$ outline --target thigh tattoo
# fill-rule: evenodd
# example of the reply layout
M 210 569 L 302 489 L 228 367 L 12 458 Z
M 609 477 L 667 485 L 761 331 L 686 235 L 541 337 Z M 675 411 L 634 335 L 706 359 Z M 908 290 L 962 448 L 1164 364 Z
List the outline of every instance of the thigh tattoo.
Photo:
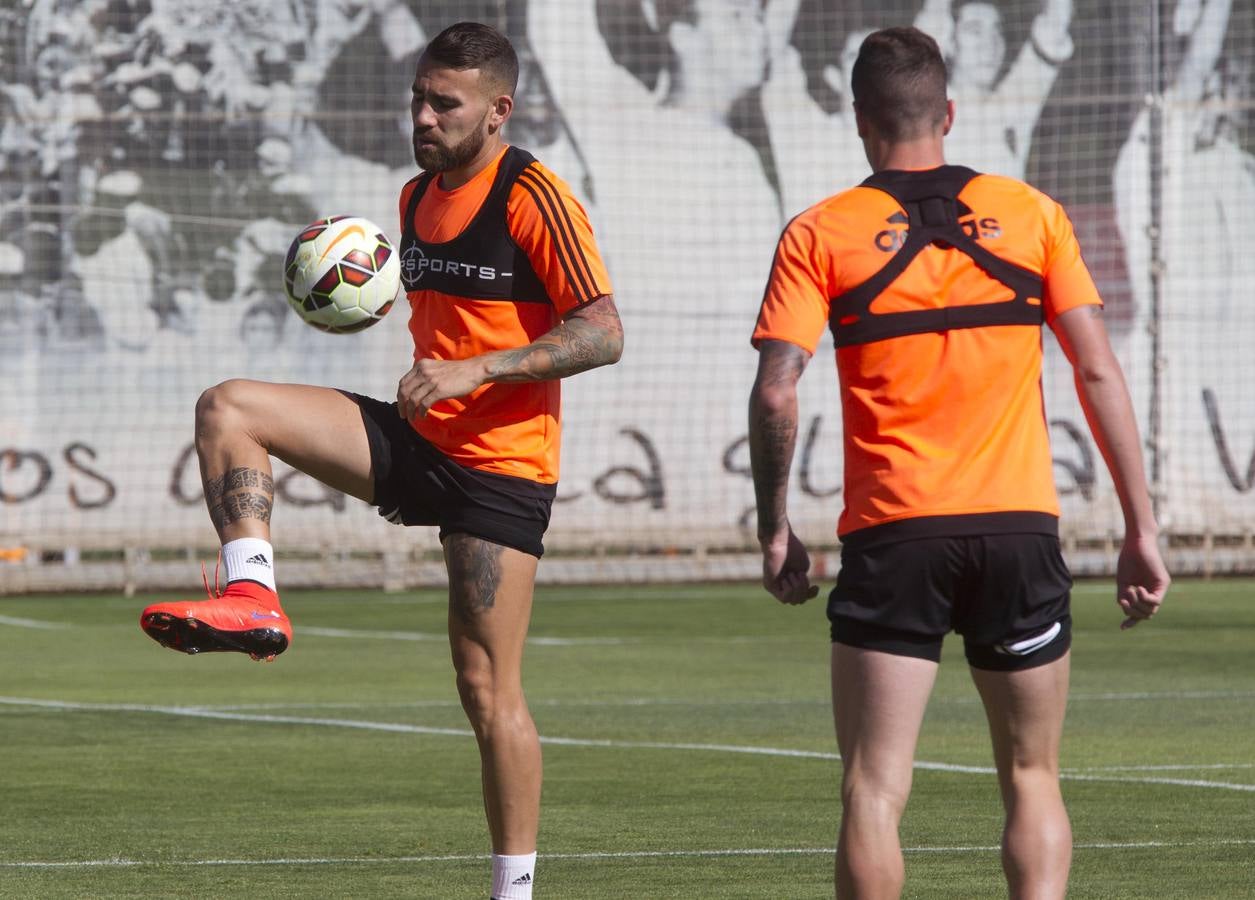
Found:
M 273 478 L 260 470 L 244 467 L 238 467 L 230 470 L 221 477 L 208 480 L 205 485 L 205 497 L 212 523 L 219 529 L 236 521 L 246 518 L 255 518 L 268 523 L 271 517 L 274 489 Z
M 462 621 L 469 622 L 477 615 L 491 609 L 494 605 L 502 574 L 501 559 L 503 548 L 489 542 L 456 534 L 447 540 L 447 561 L 451 585 L 451 606 Z

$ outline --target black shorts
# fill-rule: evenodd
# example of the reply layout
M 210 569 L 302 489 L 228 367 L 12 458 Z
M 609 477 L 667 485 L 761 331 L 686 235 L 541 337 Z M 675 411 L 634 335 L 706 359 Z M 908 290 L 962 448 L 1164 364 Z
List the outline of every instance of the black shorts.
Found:
M 968 664 L 977 669 L 1005 671 L 1033 668 L 1061 658 L 1069 650 L 1071 637 L 1070 590 L 1072 583 L 1055 534 L 1015 533 L 951 537 L 930 537 L 888 542 L 844 543 L 841 568 L 827 608 L 833 642 L 939 662 L 943 638 L 951 629 L 963 636 Z
M 415 431 L 399 414 L 396 402 L 389 403 L 349 392 L 342 392 L 360 406 L 369 442 L 374 483 L 374 502 L 381 515 L 393 523 L 407 525 L 438 525 L 441 542 L 451 533 L 468 534 L 539 557 L 543 555 L 542 539 L 548 525 L 557 485 L 537 483 L 527 479 L 477 470 L 456 463 Z

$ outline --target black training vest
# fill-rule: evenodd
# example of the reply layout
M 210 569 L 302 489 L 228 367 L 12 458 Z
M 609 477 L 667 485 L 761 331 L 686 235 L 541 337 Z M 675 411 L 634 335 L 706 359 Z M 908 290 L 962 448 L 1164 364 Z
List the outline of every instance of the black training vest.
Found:
M 442 243 L 427 242 L 418 237 L 414 224 L 415 211 L 436 173 L 424 172 L 411 181 L 415 186 L 408 203 L 403 223 L 400 262 L 405 291 L 430 290 L 460 298 L 535 303 L 551 303 L 551 299 L 524 252 L 510 235 L 507 220 L 507 205 L 512 187 L 521 174 L 536 159 L 526 151 L 510 146 L 506 151 L 487 196 L 467 227 L 456 238 Z
M 1044 315 L 1042 304 L 1042 276 L 993 254 L 962 229 L 959 219 L 973 212 L 957 198 L 962 189 L 980 173 L 962 166 L 944 166 L 924 172 L 888 170 L 873 174 L 861 184 L 891 195 L 901 206 L 908 220 L 908 237 L 887 264 L 862 283 L 831 300 L 829 323 L 837 348 L 910 335 L 954 329 L 1010 325 L 1043 325 Z M 871 313 L 870 306 L 900 276 L 919 253 L 930 244 L 957 249 L 971 258 L 983 271 L 1015 292 L 1012 299 L 1000 302 L 887 313 Z

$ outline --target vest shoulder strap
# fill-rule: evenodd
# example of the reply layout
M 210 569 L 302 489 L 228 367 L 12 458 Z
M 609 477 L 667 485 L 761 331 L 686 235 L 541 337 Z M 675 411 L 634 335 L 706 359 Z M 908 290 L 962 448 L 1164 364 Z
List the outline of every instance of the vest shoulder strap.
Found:
M 422 289 L 473 300 L 495 300 L 525 303 L 552 303 L 547 290 L 524 252 L 509 233 L 508 208 L 510 193 L 523 171 L 536 161 L 527 151 L 511 146 L 505 151 L 482 202 L 462 231 L 447 241 L 432 243 L 420 239 L 415 222 L 419 205 L 435 177 L 435 173 L 422 173 L 410 182 L 414 186 L 406 205 L 402 242 L 403 280 L 407 291 Z M 407 258 L 410 262 L 409 276 L 405 267 Z
M 535 157 L 527 151 L 510 145 L 498 167 L 493 184 L 475 217 L 495 215 L 499 210 L 503 216 L 512 186 L 522 172 L 535 161 Z M 414 233 L 413 222 L 419 203 L 436 176 L 434 172 L 423 172 L 406 183 L 415 185 L 408 202 L 402 229 L 408 234 Z
M 881 269 L 852 289 L 832 299 L 830 307 L 830 327 L 838 348 L 915 334 L 965 328 L 1031 324 L 1042 325 L 1042 276 L 992 253 L 963 228 L 961 220 L 973 212 L 958 198 L 961 191 L 980 173 L 963 166 L 944 166 L 928 172 L 882 171 L 867 178 L 862 185 L 891 195 L 901 206 L 907 218 L 908 234 L 902 245 Z M 987 274 L 1015 292 L 1011 300 L 993 303 L 954 306 L 890 313 L 871 313 L 871 305 L 899 278 L 919 253 L 931 245 L 956 249 L 970 257 Z
M 420 201 L 434 178 L 434 174 L 430 172 L 422 172 L 406 184 L 413 184 L 414 188 L 407 203 L 405 215 L 402 224 L 403 240 L 416 236 L 416 231 L 414 227 L 414 218 Z

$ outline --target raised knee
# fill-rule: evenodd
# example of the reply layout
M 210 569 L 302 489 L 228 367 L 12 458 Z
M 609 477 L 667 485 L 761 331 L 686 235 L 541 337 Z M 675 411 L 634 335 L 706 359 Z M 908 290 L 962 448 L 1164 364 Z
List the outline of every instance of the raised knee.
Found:
M 199 397 L 196 406 L 196 421 L 198 429 L 219 424 L 239 409 L 239 400 L 244 382 L 238 379 L 232 379 L 206 389 Z

